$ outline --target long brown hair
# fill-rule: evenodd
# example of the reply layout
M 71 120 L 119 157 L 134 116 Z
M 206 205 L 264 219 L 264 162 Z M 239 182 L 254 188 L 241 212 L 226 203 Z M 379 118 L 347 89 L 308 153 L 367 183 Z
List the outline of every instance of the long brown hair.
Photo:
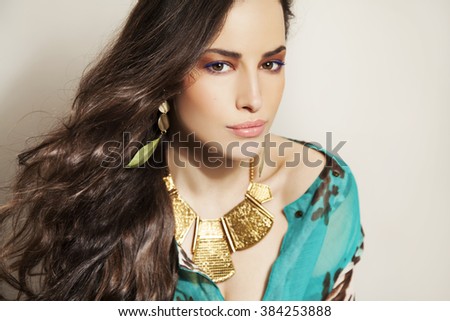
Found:
M 69 114 L 62 120 L 61 125 L 43 136 L 41 140 L 18 155 L 19 169 L 12 185 L 12 197 L 0 210 L 0 281 L 18 293 L 15 299 L 47 300 L 172 300 L 177 280 L 177 248 L 174 239 L 174 222 L 171 202 L 162 178 L 166 173 L 166 161 L 150 164 L 144 168 L 127 169 L 122 165 L 128 163 L 138 148 L 158 135 L 157 108 L 165 100 L 169 100 L 183 88 L 183 80 L 189 73 L 207 47 L 219 32 L 234 1 L 188 0 L 141 0 L 135 6 L 118 37 L 83 76 Z M 285 14 L 286 34 L 292 14 L 290 0 L 280 0 Z M 119 152 L 122 157 L 119 163 L 105 163 L 105 159 L 113 159 Z M 163 156 L 162 143 L 155 153 Z M 7 299 L 6 293 L 0 293 L 0 298 Z

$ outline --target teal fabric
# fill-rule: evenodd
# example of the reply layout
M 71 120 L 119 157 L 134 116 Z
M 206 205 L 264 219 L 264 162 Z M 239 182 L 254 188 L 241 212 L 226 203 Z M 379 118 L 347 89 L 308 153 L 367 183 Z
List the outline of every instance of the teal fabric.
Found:
M 305 193 L 293 202 L 285 206 L 284 210 L 288 223 L 288 228 L 283 240 L 278 256 L 272 266 L 267 286 L 264 293 L 263 299 L 272 301 L 279 300 L 324 300 L 330 292 L 341 271 L 348 265 L 357 263 L 363 247 L 364 232 L 361 226 L 360 219 L 358 192 L 356 181 L 348 165 L 338 156 L 315 144 L 290 139 L 322 152 L 326 156 L 327 162 L 326 166 Z M 183 266 L 179 266 L 179 278 L 173 300 L 224 300 L 219 288 L 207 275 Z

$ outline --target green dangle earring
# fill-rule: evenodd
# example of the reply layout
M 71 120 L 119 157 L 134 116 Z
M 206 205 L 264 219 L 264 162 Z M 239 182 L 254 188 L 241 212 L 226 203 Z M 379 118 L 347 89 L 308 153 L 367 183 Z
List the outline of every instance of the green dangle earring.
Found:
M 159 118 L 157 123 L 159 128 L 161 132 L 159 136 L 146 145 L 139 149 L 137 153 L 133 157 L 131 161 L 124 168 L 134 168 L 139 167 L 145 163 L 151 156 L 154 152 L 161 138 L 167 131 L 169 127 L 169 120 L 167 114 L 170 109 L 170 107 L 167 101 L 165 101 L 159 106 L 158 110 L 162 113 Z

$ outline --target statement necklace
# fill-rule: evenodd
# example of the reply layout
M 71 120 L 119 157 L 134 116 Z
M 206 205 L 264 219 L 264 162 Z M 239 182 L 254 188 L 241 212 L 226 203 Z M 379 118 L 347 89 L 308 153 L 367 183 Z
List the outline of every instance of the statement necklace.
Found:
M 216 283 L 225 281 L 234 275 L 235 271 L 231 258 L 231 254 L 238 250 L 246 249 L 259 242 L 269 231 L 273 224 L 274 216 L 261 204 L 272 199 L 272 194 L 268 185 L 253 182 L 254 174 L 254 159 L 250 165 L 250 182 L 246 192 L 244 200 L 219 219 L 200 219 L 193 209 L 180 197 L 170 173 L 163 178 L 172 200 L 176 228 L 175 238 L 180 247 L 193 223 L 194 225 L 194 237 L 192 246 L 193 262 Z

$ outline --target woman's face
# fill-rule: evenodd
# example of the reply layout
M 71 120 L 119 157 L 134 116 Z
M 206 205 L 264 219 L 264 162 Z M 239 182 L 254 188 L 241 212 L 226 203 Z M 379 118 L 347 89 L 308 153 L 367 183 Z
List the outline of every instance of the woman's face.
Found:
M 259 153 L 260 144 L 264 139 L 264 135 L 268 133 L 278 109 L 284 88 L 285 76 L 283 65 L 285 58 L 285 31 L 283 11 L 279 0 L 245 0 L 235 2 L 219 35 L 210 47 L 206 50 L 191 74 L 185 81 L 185 90 L 174 99 L 175 127 L 185 135 L 195 132 L 195 139 L 212 146 L 220 145 L 225 157 L 235 159 L 248 159 L 250 153 Z

